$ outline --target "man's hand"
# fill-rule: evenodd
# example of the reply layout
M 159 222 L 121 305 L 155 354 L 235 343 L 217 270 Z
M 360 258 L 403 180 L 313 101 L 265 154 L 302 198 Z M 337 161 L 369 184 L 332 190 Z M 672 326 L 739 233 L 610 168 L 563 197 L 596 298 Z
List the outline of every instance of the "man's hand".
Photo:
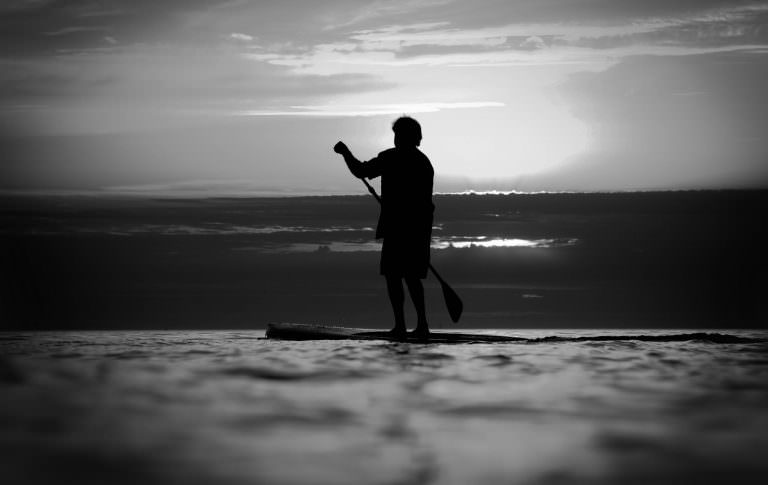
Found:
M 343 142 L 339 141 L 340 142 L 336 143 L 333 149 L 336 153 L 343 155 L 349 152 L 348 148 Z
M 347 166 L 354 176 L 361 178 L 364 176 L 364 172 L 363 163 L 358 160 L 354 157 L 349 149 L 343 142 L 339 141 L 334 145 L 333 150 L 344 157 L 344 160 Z

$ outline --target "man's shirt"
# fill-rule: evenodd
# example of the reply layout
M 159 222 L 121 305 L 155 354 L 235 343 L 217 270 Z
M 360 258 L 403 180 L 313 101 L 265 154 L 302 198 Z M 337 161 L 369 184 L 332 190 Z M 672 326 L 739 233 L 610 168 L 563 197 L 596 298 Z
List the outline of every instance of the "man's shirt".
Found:
M 359 174 L 370 179 L 381 176 L 381 190 L 382 206 L 376 232 L 376 238 L 389 237 L 409 239 L 413 236 L 415 240 L 420 234 L 431 232 L 433 209 L 432 196 L 434 171 L 430 161 L 417 147 L 410 148 L 392 148 L 381 152 L 374 158 L 361 164 Z

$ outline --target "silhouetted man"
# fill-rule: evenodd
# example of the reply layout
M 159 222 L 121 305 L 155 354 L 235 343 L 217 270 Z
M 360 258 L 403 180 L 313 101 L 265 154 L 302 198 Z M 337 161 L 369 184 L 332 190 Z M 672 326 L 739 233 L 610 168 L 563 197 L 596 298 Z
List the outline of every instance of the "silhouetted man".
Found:
M 434 208 L 432 194 L 434 170 L 428 158 L 418 148 L 422 138 L 420 124 L 411 117 L 400 117 L 393 124 L 395 147 L 384 151 L 368 162 L 359 162 L 342 141 L 334 145 L 334 151 L 342 155 L 351 172 L 358 178 L 373 178 L 381 176 L 381 193 L 382 204 L 375 238 L 383 238 L 380 272 L 386 279 L 388 292 L 394 313 L 395 325 L 391 332 L 397 338 L 404 339 L 406 335 L 404 312 L 404 294 L 402 279 L 406 281 L 417 315 L 417 325 L 413 335 L 419 338 L 427 338 L 429 333 L 424 300 L 424 291 L 421 279 L 425 278 L 429 264 L 431 235 Z

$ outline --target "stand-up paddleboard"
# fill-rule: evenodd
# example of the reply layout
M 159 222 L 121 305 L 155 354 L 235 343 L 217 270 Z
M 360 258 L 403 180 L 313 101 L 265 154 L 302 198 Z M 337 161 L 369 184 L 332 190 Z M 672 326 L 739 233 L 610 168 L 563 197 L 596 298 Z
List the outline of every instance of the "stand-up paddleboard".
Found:
M 718 333 L 695 332 L 691 333 L 647 334 L 611 334 L 580 336 L 560 336 L 556 335 L 528 338 L 479 333 L 460 333 L 432 331 L 428 339 L 428 343 L 544 343 L 637 341 L 646 342 L 685 342 L 694 341 L 718 344 L 763 343 L 765 339 Z M 400 341 L 386 331 L 367 329 L 292 323 L 269 323 L 266 333 L 267 339 L 290 340 L 373 340 Z M 408 334 L 407 342 L 424 343 L 423 339 L 414 337 Z
M 399 341 L 386 331 L 381 331 L 366 329 L 304 324 L 292 323 L 269 323 L 265 336 L 270 339 L 293 340 L 376 340 Z M 429 343 L 468 343 L 514 342 L 527 341 L 523 338 L 486 334 L 475 334 L 432 331 L 428 339 Z M 411 342 L 423 342 L 422 339 L 414 338 L 409 334 L 407 340 Z

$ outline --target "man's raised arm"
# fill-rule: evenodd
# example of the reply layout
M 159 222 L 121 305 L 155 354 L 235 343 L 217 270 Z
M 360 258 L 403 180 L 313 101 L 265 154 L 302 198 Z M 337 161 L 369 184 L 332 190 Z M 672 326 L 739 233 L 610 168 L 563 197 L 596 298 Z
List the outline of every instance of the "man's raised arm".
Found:
M 360 160 L 356 159 L 347 146 L 343 142 L 339 141 L 333 148 L 336 153 L 342 155 L 350 171 L 355 177 L 360 178 L 368 177 L 369 175 L 364 164 Z

